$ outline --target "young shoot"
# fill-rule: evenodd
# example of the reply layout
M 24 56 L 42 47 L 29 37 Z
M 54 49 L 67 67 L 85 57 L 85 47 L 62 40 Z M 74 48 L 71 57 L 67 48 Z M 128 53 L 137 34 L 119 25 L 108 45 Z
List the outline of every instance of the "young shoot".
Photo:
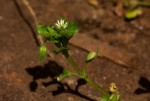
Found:
M 76 76 L 74 75 L 81 77 L 83 79 L 90 85 L 98 91 L 103 95 L 101 99 L 101 101 L 121 101 L 117 99 L 114 100 L 115 97 L 116 99 L 116 94 L 117 94 L 118 97 L 118 93 L 115 93 L 109 94 L 110 93 L 106 91 L 96 83 L 92 80 L 91 80 L 87 74 L 87 70 L 86 72 L 87 66 L 83 67 L 83 68 L 78 66 L 74 61 L 72 57 L 70 55 L 68 51 L 70 51 L 70 49 L 68 47 L 68 43 L 71 38 L 78 32 L 78 28 L 79 28 L 77 24 L 75 23 L 71 23 L 64 19 L 59 19 L 52 25 L 37 25 L 36 27 L 38 34 L 42 36 L 46 41 L 44 42 L 48 41 L 54 44 L 57 48 L 54 50 L 53 51 L 54 54 L 57 54 L 62 53 L 66 59 L 70 64 L 75 71 L 75 73 L 65 68 L 60 76 L 57 77 L 57 80 L 60 81 L 66 78 L 72 76 Z M 40 48 L 39 51 L 39 60 L 43 60 L 46 56 L 47 54 L 47 48 L 44 43 Z M 97 56 L 98 52 L 90 52 L 87 56 L 86 61 L 85 59 L 85 64 L 88 64 L 90 62 Z M 105 98 L 107 99 L 104 99 Z M 110 100 L 107 100 L 108 99 Z

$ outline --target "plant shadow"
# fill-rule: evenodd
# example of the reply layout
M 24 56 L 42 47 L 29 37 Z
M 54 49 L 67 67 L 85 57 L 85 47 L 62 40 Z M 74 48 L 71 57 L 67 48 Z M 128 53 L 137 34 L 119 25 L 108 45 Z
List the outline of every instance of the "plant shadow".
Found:
M 57 90 L 53 91 L 52 92 L 53 96 L 60 95 L 58 94 L 65 93 L 70 93 L 81 97 L 89 101 L 97 101 L 85 95 L 81 94 L 78 90 L 79 87 L 87 83 L 86 82 L 84 79 L 78 79 L 76 88 L 74 89 L 71 88 L 67 83 L 63 83 L 56 80 L 56 77 L 60 75 L 63 71 L 63 67 L 58 64 L 57 63 L 53 61 L 49 61 L 49 62 L 44 65 L 45 66 L 40 66 L 30 67 L 26 68 L 26 72 L 33 77 L 33 81 L 30 82 L 29 86 L 31 91 L 34 91 L 32 92 L 36 91 L 37 87 L 38 87 L 37 80 L 41 79 L 45 79 L 49 77 L 53 79 L 52 80 L 48 82 L 44 82 L 42 83 L 45 87 L 50 86 L 54 84 L 57 84 L 58 85 Z
M 140 76 L 139 83 L 141 87 L 137 88 L 134 93 L 137 94 L 150 93 L 150 82 L 147 78 L 143 77 L 141 77 Z

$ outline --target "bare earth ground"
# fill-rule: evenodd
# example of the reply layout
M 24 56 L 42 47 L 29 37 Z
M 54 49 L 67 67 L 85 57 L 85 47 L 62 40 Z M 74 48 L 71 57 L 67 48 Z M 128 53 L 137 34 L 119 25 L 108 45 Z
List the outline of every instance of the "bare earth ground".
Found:
M 61 17 L 65 17 L 72 21 L 78 22 L 80 26 L 80 30 L 79 34 L 85 33 L 96 39 L 107 43 L 111 46 L 118 48 L 117 52 L 121 51 L 118 49 L 120 49 L 135 55 L 136 65 L 128 67 L 120 65 L 106 58 L 98 58 L 93 61 L 90 65 L 89 71 L 89 76 L 101 86 L 108 90 L 109 84 L 114 81 L 117 85 L 120 93 L 122 97 L 123 101 L 150 101 L 150 60 L 149 62 L 150 54 L 150 13 L 150 9 L 146 8 L 142 10 L 144 10 L 144 14 L 140 17 L 132 21 L 126 21 L 122 18 L 115 15 L 112 11 L 112 5 L 101 0 L 97 9 L 93 7 L 83 0 L 29 0 L 31 5 L 35 11 L 37 17 L 42 24 L 49 24 L 55 22 L 57 18 Z M 100 94 L 82 80 L 77 79 L 79 78 L 73 77 L 66 79 L 61 82 L 57 82 L 53 78 L 59 74 L 64 67 L 71 68 L 65 60 L 61 55 L 56 56 L 57 61 L 47 61 L 42 64 L 38 62 L 37 51 L 38 47 L 37 46 L 31 29 L 28 25 L 26 21 L 27 20 L 32 22 L 32 18 L 24 5 L 23 5 L 21 0 L 17 0 L 20 7 L 20 11 L 19 9 L 14 1 L 15 0 L 0 0 L 0 101 L 94 101 L 99 100 Z M 70 45 L 72 50 L 71 54 L 77 63 L 82 67 L 87 52 L 77 47 Z M 21 10 L 26 18 L 25 20 L 20 13 Z M 55 48 L 52 46 L 48 46 L 52 49 Z M 77 87 L 79 91 L 74 91 Z M 89 46 L 94 44 L 90 43 Z

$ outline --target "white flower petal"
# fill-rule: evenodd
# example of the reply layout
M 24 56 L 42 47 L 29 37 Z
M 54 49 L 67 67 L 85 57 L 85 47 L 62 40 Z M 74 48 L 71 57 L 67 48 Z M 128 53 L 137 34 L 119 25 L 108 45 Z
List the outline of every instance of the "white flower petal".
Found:
M 64 24 L 64 20 L 62 20 L 62 26 Z
M 66 28 L 68 24 L 67 21 L 64 25 L 64 28 Z
M 54 25 L 59 26 L 59 24 L 57 23 Z
M 68 26 L 68 22 L 66 22 L 65 25 Z
M 68 26 L 68 22 L 64 22 L 66 21 L 62 19 L 60 20 L 58 20 L 55 24 L 56 27 L 57 25 L 57 28 L 66 28 Z
M 60 26 L 61 22 L 60 21 L 57 22 Z

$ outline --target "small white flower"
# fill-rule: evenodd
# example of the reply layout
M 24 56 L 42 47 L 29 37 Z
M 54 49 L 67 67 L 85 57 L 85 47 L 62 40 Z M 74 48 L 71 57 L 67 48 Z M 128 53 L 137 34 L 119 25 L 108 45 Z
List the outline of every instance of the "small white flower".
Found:
M 68 22 L 65 22 L 62 18 L 61 20 L 57 20 L 57 23 L 56 21 L 55 25 L 58 29 L 62 28 L 66 28 L 68 26 Z

